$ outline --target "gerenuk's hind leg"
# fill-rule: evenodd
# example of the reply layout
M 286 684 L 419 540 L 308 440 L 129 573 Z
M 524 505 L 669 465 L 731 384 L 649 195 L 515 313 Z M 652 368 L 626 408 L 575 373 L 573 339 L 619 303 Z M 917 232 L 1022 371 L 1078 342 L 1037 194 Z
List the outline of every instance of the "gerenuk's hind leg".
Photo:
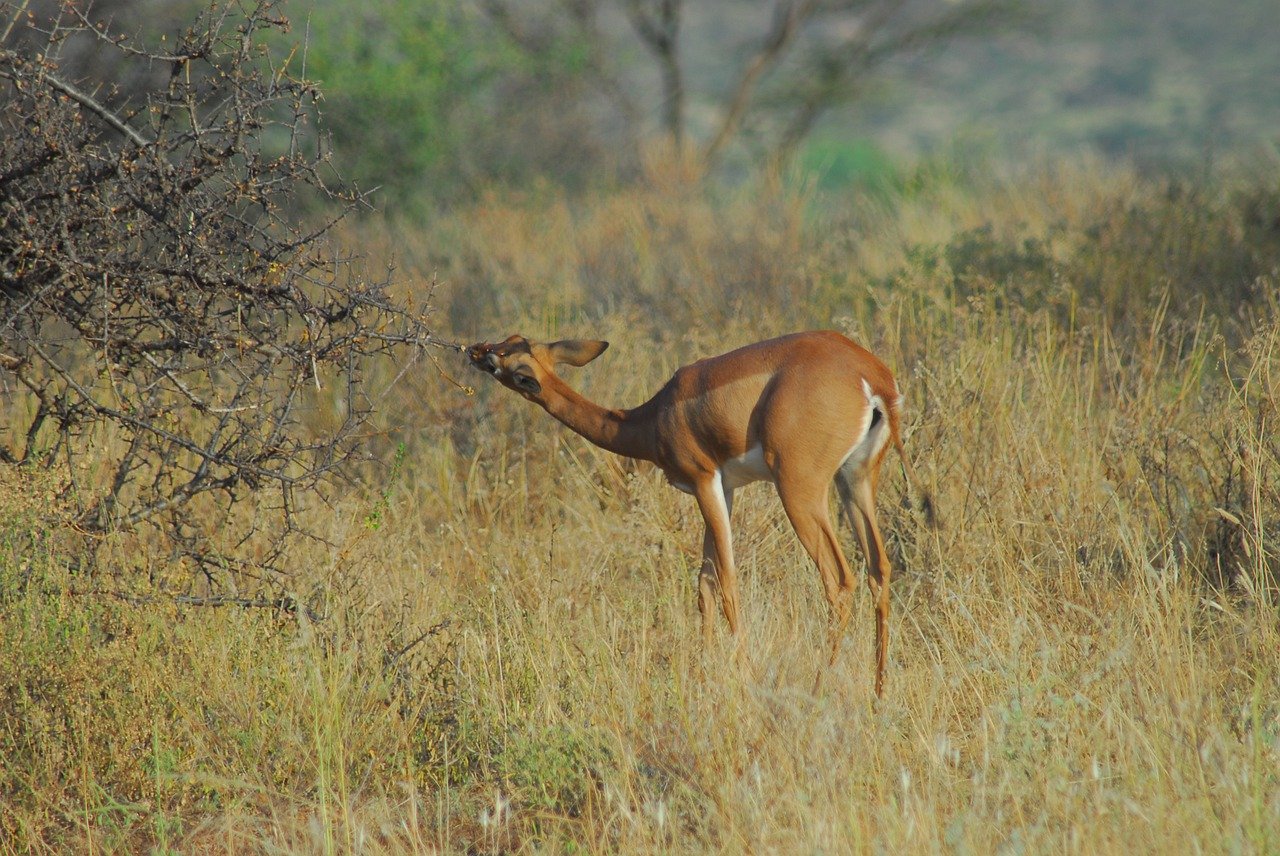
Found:
M 831 641 L 829 662 L 834 662 L 851 614 L 852 573 L 840 547 L 835 530 L 830 521 L 825 483 L 817 490 L 811 481 L 789 481 L 781 472 L 777 481 L 779 494 L 788 517 L 803 545 L 818 569 L 832 614 Z
M 875 688 L 877 696 L 882 696 L 888 645 L 888 623 L 890 611 L 890 589 L 891 569 L 881 534 L 878 527 L 874 505 L 875 491 L 872 477 L 864 477 L 853 484 L 851 494 L 856 513 L 850 516 L 862 526 L 855 525 L 868 563 L 868 582 L 874 601 L 874 632 L 876 648 L 876 669 Z

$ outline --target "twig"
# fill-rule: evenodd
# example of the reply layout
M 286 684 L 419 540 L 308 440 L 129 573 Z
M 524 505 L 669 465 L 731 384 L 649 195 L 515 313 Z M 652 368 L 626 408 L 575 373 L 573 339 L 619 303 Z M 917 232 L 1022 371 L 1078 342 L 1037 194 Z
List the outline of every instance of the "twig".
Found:
M 213 608 L 234 607 L 249 609 L 271 609 L 291 614 L 303 614 L 312 622 L 321 622 L 327 619 L 292 596 L 283 596 L 276 598 L 249 598 L 226 596 L 171 595 L 158 597 L 153 595 L 138 595 L 122 591 L 97 589 L 83 590 L 69 589 L 68 594 L 84 597 L 101 596 L 114 598 L 135 605 L 151 605 L 169 603 L 176 605 Z
M 0 36 L 0 44 L 7 41 L 15 25 L 25 12 L 29 4 L 30 0 L 23 0 L 20 6 L 14 10 L 13 14 L 3 32 Z
M 451 624 L 450 619 L 446 619 L 429 628 L 422 633 L 410 642 L 393 653 L 389 653 L 386 658 L 387 665 L 393 665 L 402 657 L 422 642 L 429 637 L 437 635 L 447 629 Z
M 39 76 L 49 87 L 66 95 L 89 110 L 110 126 L 128 138 L 140 148 L 146 148 L 152 143 L 135 130 L 124 123 L 121 119 L 92 97 L 43 69 Z M 20 56 L 11 50 L 0 51 L 0 57 L 15 69 L 21 61 Z M 19 83 L 25 76 L 8 69 L 0 69 L 0 76 Z

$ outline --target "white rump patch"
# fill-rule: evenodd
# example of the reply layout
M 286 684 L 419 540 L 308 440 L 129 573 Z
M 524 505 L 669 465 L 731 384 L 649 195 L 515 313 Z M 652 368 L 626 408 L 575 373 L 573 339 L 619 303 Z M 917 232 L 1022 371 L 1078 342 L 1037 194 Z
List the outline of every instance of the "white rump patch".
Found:
M 840 466 L 843 469 L 857 471 L 862 469 L 882 451 L 889 437 L 886 405 L 882 398 L 874 393 L 868 381 L 862 377 L 862 387 L 868 406 L 857 440 L 846 455 Z M 878 411 L 880 419 L 875 419 Z

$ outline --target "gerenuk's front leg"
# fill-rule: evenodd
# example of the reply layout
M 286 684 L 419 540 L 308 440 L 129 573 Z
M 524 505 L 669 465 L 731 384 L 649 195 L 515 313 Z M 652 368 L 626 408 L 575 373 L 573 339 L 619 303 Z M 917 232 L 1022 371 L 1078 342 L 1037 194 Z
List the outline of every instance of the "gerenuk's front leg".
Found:
M 701 616 L 704 647 L 710 648 L 713 640 L 713 630 L 717 584 L 716 575 L 715 547 L 714 538 L 710 527 L 705 527 L 702 548 L 702 556 L 698 579 L 698 606 Z
M 736 638 L 739 634 L 739 597 L 731 538 L 730 511 L 731 496 L 724 492 L 719 475 L 713 474 L 695 485 L 695 494 L 706 525 L 706 534 L 704 538 L 704 566 L 700 576 L 700 608 L 704 605 L 704 589 L 707 555 L 705 544 L 709 541 L 711 546 L 710 557 L 714 564 L 714 572 L 721 599 L 721 606 L 732 633 Z M 704 612 L 704 638 L 708 631 L 708 612 Z

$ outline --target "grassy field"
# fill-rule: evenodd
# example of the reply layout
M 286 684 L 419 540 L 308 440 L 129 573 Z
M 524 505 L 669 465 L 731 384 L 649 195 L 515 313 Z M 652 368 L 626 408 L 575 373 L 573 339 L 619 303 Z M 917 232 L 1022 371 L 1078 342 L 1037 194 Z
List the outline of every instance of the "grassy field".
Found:
M 374 383 L 384 421 L 360 490 L 342 491 L 310 510 L 338 547 L 300 546 L 290 586 L 318 618 L 83 595 L 57 521 L 58 485 L 24 473 L 0 475 L 0 852 L 727 853 L 1274 853 L 1280 850 L 1280 298 L 1280 187 L 1271 162 L 1189 183 L 1084 163 L 982 179 L 926 168 L 873 198 L 834 198 L 763 180 L 735 194 L 711 194 L 654 165 L 644 188 L 570 201 L 552 189 L 489 198 L 427 224 L 368 223 L 349 226 L 341 241 L 399 266 L 398 279 L 422 301 L 432 284 L 441 332 L 460 338 L 591 336 L 611 340 L 610 352 L 568 380 L 607 405 L 637 405 L 682 363 L 787 330 L 838 328 L 877 351 L 897 372 L 908 401 L 907 449 L 940 514 L 941 528 L 927 529 L 906 506 L 897 467 L 887 468 L 880 515 L 896 570 L 886 698 L 874 703 L 870 596 L 858 589 L 855 622 L 837 664 L 824 671 L 826 608 L 818 579 L 766 484 L 742 490 L 734 512 L 746 634 L 745 657 L 735 660 L 722 624 L 713 650 L 701 649 L 694 582 L 702 524 L 693 502 L 651 470 L 610 457 L 452 357 L 391 366 Z M 166 571 L 163 552 L 121 539 L 117 576 L 96 585 L 138 593 Z

